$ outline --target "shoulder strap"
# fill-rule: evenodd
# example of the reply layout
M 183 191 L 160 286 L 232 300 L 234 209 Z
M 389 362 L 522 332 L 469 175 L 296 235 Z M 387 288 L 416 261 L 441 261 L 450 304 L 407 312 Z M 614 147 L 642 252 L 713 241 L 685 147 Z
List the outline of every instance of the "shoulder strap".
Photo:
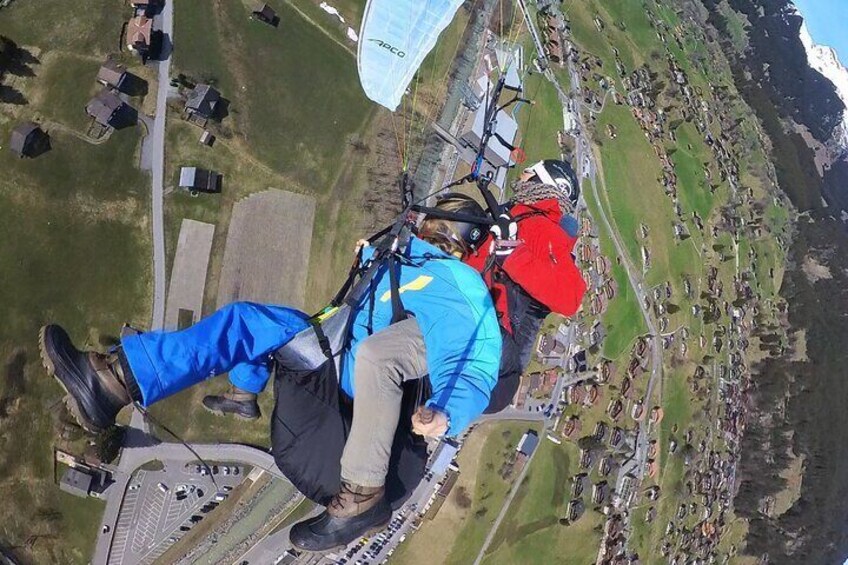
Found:
M 393 324 L 404 320 L 408 318 L 400 296 L 398 267 L 399 269 L 398 260 L 394 252 L 388 258 L 388 266 L 390 282 L 390 294 L 392 310 L 392 316 L 391 323 Z

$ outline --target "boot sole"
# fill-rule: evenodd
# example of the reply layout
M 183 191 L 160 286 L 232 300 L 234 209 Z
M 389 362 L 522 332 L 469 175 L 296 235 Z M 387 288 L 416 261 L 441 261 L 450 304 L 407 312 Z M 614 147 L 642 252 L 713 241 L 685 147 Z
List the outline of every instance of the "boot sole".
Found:
M 370 537 L 384 530 L 388 526 L 391 521 L 391 517 L 381 525 L 375 526 L 368 530 L 347 544 L 321 550 L 312 550 L 300 548 L 301 547 L 293 546 L 299 551 L 316 555 L 319 554 L 324 554 L 334 552 L 345 548 L 355 541 L 357 538 Z
M 92 434 L 97 434 L 102 431 L 99 427 L 95 426 L 88 421 L 75 398 L 69 392 L 65 384 L 56 374 L 55 365 L 47 352 L 45 332 L 48 326 L 43 326 L 39 331 L 39 348 L 42 364 L 48 373 L 61 387 L 65 393 L 63 401 L 72 417 L 83 429 Z
M 226 412 L 222 410 L 213 409 L 201 403 L 206 410 L 211 413 L 217 416 L 221 417 L 234 416 L 242 420 L 249 421 L 254 421 L 260 419 L 262 415 L 254 417 L 248 417 L 237 413 L 231 412 Z

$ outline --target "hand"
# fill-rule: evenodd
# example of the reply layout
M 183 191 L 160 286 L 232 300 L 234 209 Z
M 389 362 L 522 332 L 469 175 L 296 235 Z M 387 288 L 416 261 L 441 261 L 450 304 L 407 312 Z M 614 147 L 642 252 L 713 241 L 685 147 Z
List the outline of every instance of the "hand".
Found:
M 448 426 L 448 416 L 443 412 L 428 407 L 420 406 L 412 416 L 412 429 L 415 434 L 430 438 L 435 438 L 443 436 L 447 432 Z
M 356 243 L 354 251 L 355 254 L 357 254 L 363 249 L 370 246 L 370 242 L 366 239 L 359 239 Z

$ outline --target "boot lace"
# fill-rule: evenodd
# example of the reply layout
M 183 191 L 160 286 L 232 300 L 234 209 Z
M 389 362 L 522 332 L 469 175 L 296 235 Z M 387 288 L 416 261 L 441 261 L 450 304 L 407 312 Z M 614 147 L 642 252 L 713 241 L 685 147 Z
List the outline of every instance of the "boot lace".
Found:
M 342 482 L 341 488 L 338 494 L 332 498 L 328 506 L 329 507 L 335 510 L 339 510 L 344 509 L 346 505 L 351 503 L 356 504 L 369 500 L 375 495 L 371 493 L 360 493 L 353 489 L 351 487 L 347 482 Z

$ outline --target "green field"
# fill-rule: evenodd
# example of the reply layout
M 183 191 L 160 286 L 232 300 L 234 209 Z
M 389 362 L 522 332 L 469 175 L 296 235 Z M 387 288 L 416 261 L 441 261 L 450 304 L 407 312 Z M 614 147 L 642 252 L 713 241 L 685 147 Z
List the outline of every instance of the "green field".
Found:
M 454 488 L 433 521 L 425 521 L 418 532 L 398 548 L 392 558 L 392 563 L 415 565 L 429 558 L 439 563 L 462 565 L 474 562 L 512 484 L 511 480 L 505 480 L 500 474 L 501 467 L 515 448 L 522 435 L 528 428 L 528 424 L 517 422 L 493 422 L 480 425 L 467 440 L 458 458 L 460 477 Z M 469 496 L 469 501 L 465 503 L 458 502 L 459 489 L 464 489 Z
M 519 489 L 506 517 L 487 552 L 483 563 L 497 565 L 501 564 L 526 563 L 546 564 L 550 563 L 583 564 L 592 562 L 597 555 L 604 515 L 592 509 L 589 499 L 591 486 L 584 493 L 586 512 L 574 523 L 566 526 L 559 522 L 565 517 L 570 497 L 571 477 L 579 471 L 578 466 L 579 454 L 576 445 L 569 443 L 560 446 L 543 439 L 526 477 Z
M 19 543 L 42 528 L 28 511 L 48 513 L 57 503 L 50 462 L 54 440 L 53 415 L 62 413 L 60 388 L 48 379 L 40 365 L 36 345 L 37 327 L 52 320 L 63 324 L 78 343 L 96 347 L 112 343 L 124 321 L 146 324 L 149 295 L 146 207 L 139 183 L 142 177 L 133 171 L 137 134 L 131 130 L 118 133 L 106 144 L 94 147 L 66 135 L 52 135 L 53 150 L 34 161 L 16 161 L 7 150 L 0 153 L 0 166 L 7 174 L 0 182 L 0 268 L 4 273 L 0 305 L 5 321 L 0 331 L 0 355 L 6 368 L 6 378 L 0 381 L 5 416 L 0 421 L 0 449 L 5 455 L 0 471 L 0 494 L 6 501 L 3 514 L 6 541 Z M 37 552 L 54 550 L 59 561 L 84 562 L 99 519 L 98 512 L 76 512 L 76 503 L 91 509 L 91 503 L 68 498 L 62 505 L 61 518 L 42 533 L 56 532 L 61 550 L 49 541 L 35 547 Z M 0 136 L 7 137 L 8 129 L 0 127 Z M 24 363 L 18 369 L 17 358 Z M 26 439 L 26 450 L 20 442 Z
M 0 269 L 3 273 L 0 302 L 5 321 L 0 329 L 0 359 L 5 369 L 0 384 L 0 496 L 1 544 L 28 563 L 88 563 L 103 507 L 99 500 L 75 498 L 58 490 L 54 483 L 52 448 L 58 441 L 57 424 L 68 418 L 61 401 L 62 389 L 46 376 L 38 357 L 36 333 L 41 324 L 54 321 L 66 327 L 77 344 L 100 348 L 114 342 L 123 322 L 146 325 L 150 300 L 147 177 L 136 169 L 140 136 L 137 127 L 118 131 L 102 144 L 92 145 L 71 133 L 86 132 L 88 120 L 83 107 L 97 87 L 94 79 L 100 62 L 117 46 L 128 8 L 118 2 L 96 0 L 85 6 L 86 17 L 69 17 L 65 2 L 49 0 L 37 3 L 16 2 L 1 11 L 0 32 L 31 53 L 31 76 L 7 77 L 24 96 L 28 104 L 0 106 L 0 248 Z M 52 149 L 34 159 L 18 159 L 5 146 L 12 128 L 22 120 L 34 120 L 46 125 Z M 63 22 L 59 26 L 35 25 L 36 21 Z M 81 441 L 67 447 L 82 449 Z
M 371 107 L 358 85 L 352 54 L 332 42 L 318 29 L 304 21 L 290 5 L 281 0 L 270 2 L 281 18 L 280 28 L 272 28 L 249 19 L 247 7 L 239 0 L 228 0 L 215 4 L 199 1 L 187 3 L 175 19 L 175 63 L 179 70 L 196 79 L 215 78 L 222 91 L 222 96 L 230 101 L 231 129 L 244 141 L 249 143 L 251 152 L 266 165 L 319 193 L 325 192 L 335 181 L 348 140 L 362 128 Z

